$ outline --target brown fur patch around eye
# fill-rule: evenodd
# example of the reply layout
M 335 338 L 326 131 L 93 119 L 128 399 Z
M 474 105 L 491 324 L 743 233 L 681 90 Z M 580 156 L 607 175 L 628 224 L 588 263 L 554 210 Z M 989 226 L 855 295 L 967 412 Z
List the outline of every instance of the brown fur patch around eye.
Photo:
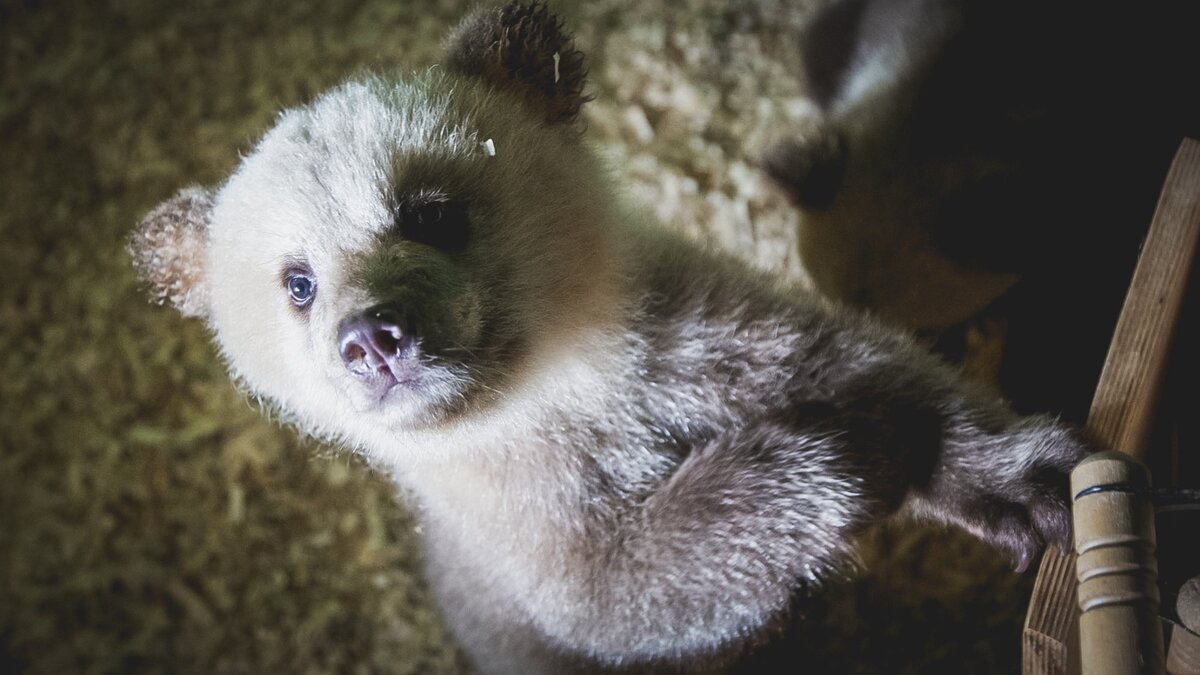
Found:
M 585 57 L 575 46 L 571 35 L 564 31 L 561 21 L 540 3 L 527 4 L 514 2 L 499 8 L 479 10 L 462 21 L 447 42 L 448 66 L 453 70 L 477 76 L 494 83 L 514 87 L 524 92 L 527 101 L 545 110 L 545 120 L 551 124 L 576 122 L 581 105 L 591 98 L 583 93 L 586 76 Z
M 149 286 L 152 299 L 159 304 L 170 301 L 183 316 L 204 317 L 208 310 L 208 295 L 204 280 L 204 260 L 207 243 L 207 227 L 212 208 L 212 192 L 201 188 L 191 187 L 179 191 L 175 196 L 159 205 L 145 216 L 130 238 L 127 247 L 137 269 L 139 278 Z

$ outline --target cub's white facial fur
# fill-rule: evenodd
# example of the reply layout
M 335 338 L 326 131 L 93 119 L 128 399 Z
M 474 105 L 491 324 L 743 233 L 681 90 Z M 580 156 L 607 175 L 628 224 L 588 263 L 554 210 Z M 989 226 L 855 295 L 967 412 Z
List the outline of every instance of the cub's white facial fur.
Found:
M 646 223 L 617 204 L 575 127 L 583 83 L 582 57 L 545 8 L 515 4 L 469 16 L 450 40 L 446 66 L 398 83 L 377 79 L 349 82 L 300 109 L 287 111 L 219 191 L 186 190 L 148 215 L 130 243 L 134 258 L 157 295 L 207 322 L 235 376 L 300 428 L 363 451 L 404 485 L 424 523 L 429 573 L 447 621 L 480 668 L 500 672 L 567 672 L 578 669 L 703 665 L 718 652 L 734 653 L 782 611 L 793 594 L 851 563 L 855 533 L 899 508 L 964 527 L 1026 564 L 1045 541 L 1066 538 L 1065 473 L 1087 447 L 1076 433 L 1044 419 L 1020 419 L 900 334 L 786 288 L 746 266 Z

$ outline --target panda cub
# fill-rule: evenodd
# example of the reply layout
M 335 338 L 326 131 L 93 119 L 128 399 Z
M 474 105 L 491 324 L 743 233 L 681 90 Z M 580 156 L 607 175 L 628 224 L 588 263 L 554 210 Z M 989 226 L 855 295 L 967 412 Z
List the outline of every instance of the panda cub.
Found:
M 514 4 L 474 12 L 452 33 L 443 65 L 399 82 L 374 77 L 349 81 L 301 108 L 288 110 L 219 189 L 186 188 L 145 217 L 129 248 L 156 297 L 207 323 L 235 378 L 302 431 L 354 449 L 395 478 L 424 525 L 428 573 L 448 625 L 478 667 L 495 672 L 566 672 L 574 669 L 683 667 L 742 646 L 785 608 L 792 595 L 852 566 L 855 534 L 897 510 L 962 527 L 1026 567 L 1046 542 L 1065 544 L 1070 534 L 1064 475 L 1089 449 L 1078 432 L 1046 418 L 1020 418 L 902 334 L 812 296 L 653 224 L 623 204 L 580 136 L 584 60 L 555 18 L 539 5 Z

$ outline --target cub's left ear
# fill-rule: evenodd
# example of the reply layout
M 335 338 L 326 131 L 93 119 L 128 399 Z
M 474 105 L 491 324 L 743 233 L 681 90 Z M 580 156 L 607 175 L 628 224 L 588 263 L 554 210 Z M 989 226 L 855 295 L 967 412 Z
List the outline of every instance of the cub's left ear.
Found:
M 205 318 L 209 311 L 208 294 L 204 266 L 213 196 L 209 190 L 193 187 L 179 191 L 175 196 L 159 205 L 145 216 L 130 238 L 127 247 L 137 269 L 140 280 L 148 284 L 153 300 L 161 304 L 169 300 L 183 316 Z
M 463 74 L 476 76 L 495 85 L 518 92 L 533 106 L 544 113 L 547 122 L 553 124 L 574 122 L 583 103 L 589 99 L 583 92 L 586 74 L 583 54 L 575 48 L 571 35 L 564 32 L 560 20 L 539 3 L 527 4 L 512 2 L 502 7 L 479 9 L 462 20 L 446 42 L 447 68 Z

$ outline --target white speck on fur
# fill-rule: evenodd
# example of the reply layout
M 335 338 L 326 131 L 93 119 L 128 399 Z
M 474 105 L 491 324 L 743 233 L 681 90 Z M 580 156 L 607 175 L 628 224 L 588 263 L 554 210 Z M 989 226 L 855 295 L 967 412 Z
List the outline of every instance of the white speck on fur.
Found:
M 553 55 L 554 67 L 554 82 L 557 83 L 560 79 L 560 71 L 559 67 L 560 63 L 560 53 L 556 51 Z
M 488 138 L 481 144 L 484 149 L 485 153 L 490 157 L 494 157 L 496 153 L 495 148 L 494 142 L 492 138 Z

